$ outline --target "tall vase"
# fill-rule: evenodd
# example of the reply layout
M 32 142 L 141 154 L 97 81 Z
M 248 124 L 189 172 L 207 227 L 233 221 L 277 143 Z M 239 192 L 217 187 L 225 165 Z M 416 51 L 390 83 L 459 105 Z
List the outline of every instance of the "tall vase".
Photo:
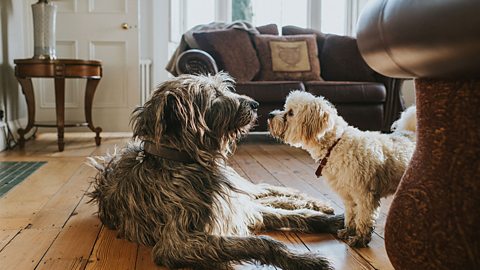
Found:
M 34 36 L 34 59 L 56 59 L 56 45 L 55 47 L 56 39 L 56 34 L 55 30 L 56 22 L 56 5 L 55 5 L 47 0 L 39 0 L 38 2 L 32 5 L 33 20 Z

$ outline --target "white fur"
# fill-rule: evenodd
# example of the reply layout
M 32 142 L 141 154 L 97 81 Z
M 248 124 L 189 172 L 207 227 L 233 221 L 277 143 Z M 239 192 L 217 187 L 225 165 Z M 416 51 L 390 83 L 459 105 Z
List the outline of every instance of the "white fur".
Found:
M 263 223 L 262 215 L 259 210 L 259 203 L 254 201 L 253 194 L 259 194 L 265 191 L 239 175 L 230 166 L 224 166 L 223 173 L 235 187 L 245 191 L 245 193 L 234 192 L 229 189 L 224 189 L 224 192 L 229 196 L 216 196 L 213 214 L 213 224 L 211 224 L 211 228 L 207 228 L 208 232 L 214 235 L 227 236 L 246 236 L 251 234 L 250 226 Z
M 411 106 L 405 110 L 401 115 L 400 119 L 396 121 L 393 123 L 391 128 L 393 131 L 397 130 L 402 131 L 400 130 L 405 130 L 409 131 L 416 132 L 416 123 L 417 125 L 416 116 L 416 106 Z
M 342 117 L 338 115 L 336 109 L 322 97 L 316 97 L 306 92 L 294 91 L 287 98 L 284 110 L 271 112 L 275 115 L 269 122 L 270 132 L 290 145 L 302 148 L 309 152 L 312 158 L 318 162 L 326 156 L 329 148 L 339 139 L 337 145 L 333 148 L 322 173 L 324 178 L 329 184 L 341 197 L 345 205 L 345 221 L 346 229 L 339 232 L 339 236 L 347 239 L 351 245 L 364 246 L 368 244 L 373 227 L 376 210 L 379 206 L 381 198 L 394 193 L 411 157 L 415 147 L 415 114 L 415 107 L 409 108 L 395 125 L 395 131 L 391 134 L 383 134 L 378 132 L 362 131 L 348 124 Z

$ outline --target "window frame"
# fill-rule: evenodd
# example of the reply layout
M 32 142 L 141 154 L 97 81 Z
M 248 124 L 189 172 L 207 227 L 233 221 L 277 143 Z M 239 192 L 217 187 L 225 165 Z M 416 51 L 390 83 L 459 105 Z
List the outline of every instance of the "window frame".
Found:
M 178 44 L 179 40 L 175 40 L 188 30 L 186 24 L 186 10 L 187 0 L 169 0 L 169 15 L 170 21 L 169 30 L 169 43 L 174 44 Z M 354 36 L 356 23 L 361 9 L 369 0 L 346 0 L 346 18 L 344 34 L 350 36 Z M 322 3 L 324 1 L 333 1 L 331 0 L 308 0 L 307 27 L 319 30 L 322 29 L 321 17 Z M 232 0 L 215 0 L 215 16 L 214 20 L 217 21 L 232 22 Z M 174 18 L 178 19 L 177 24 L 179 25 L 178 29 L 178 33 L 174 33 L 172 26 Z M 172 14 L 174 5 L 179 4 L 179 14 Z

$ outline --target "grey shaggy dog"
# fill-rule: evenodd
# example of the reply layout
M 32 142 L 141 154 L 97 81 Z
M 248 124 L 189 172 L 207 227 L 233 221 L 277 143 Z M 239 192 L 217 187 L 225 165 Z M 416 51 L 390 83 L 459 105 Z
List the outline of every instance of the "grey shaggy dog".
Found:
M 258 231 L 285 229 L 314 233 L 321 232 L 334 233 L 343 226 L 343 215 L 333 215 L 333 210 L 325 204 L 288 188 L 254 184 L 244 179 L 226 164 L 227 157 L 234 151 L 236 141 L 249 130 L 256 119 L 257 102 L 246 96 L 239 95 L 233 92 L 233 79 L 221 73 L 214 76 L 183 75 L 161 84 L 148 101 L 133 113 L 133 142 L 114 154 L 89 160 L 99 171 L 94 182 L 94 190 L 90 195 L 99 208 L 98 214 L 102 222 L 109 228 L 118 230 L 119 236 L 134 242 L 153 247 L 152 257 L 157 265 L 173 268 L 191 267 L 195 269 L 231 269 L 233 264 L 246 262 L 272 265 L 284 269 L 331 269 L 328 259 L 315 254 L 299 254 L 291 252 L 284 244 L 268 237 L 253 235 Z M 187 153 L 191 161 L 180 161 L 146 152 L 146 143 L 164 147 L 178 153 Z

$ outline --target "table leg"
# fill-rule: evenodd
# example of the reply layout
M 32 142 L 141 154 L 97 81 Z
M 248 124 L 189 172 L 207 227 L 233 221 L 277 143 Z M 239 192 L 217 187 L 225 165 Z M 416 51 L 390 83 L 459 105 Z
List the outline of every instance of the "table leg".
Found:
M 65 121 L 64 117 L 65 105 L 65 78 L 55 78 L 55 97 L 56 107 L 57 129 L 58 143 L 58 147 L 59 151 L 63 151 L 64 149 L 64 127 Z
M 16 77 L 22 87 L 22 91 L 25 97 L 27 105 L 28 115 L 28 121 L 27 125 L 24 129 L 20 128 L 18 129 L 19 139 L 19 145 L 22 149 L 23 148 L 25 144 L 25 134 L 29 132 L 33 127 L 35 119 L 35 101 L 33 89 L 33 85 L 31 79 L 32 78 L 20 78 Z
M 100 133 L 103 129 L 100 127 L 96 127 L 93 125 L 92 116 L 92 105 L 95 92 L 98 84 L 100 80 L 98 79 L 88 79 L 87 81 L 85 97 L 85 117 L 88 124 L 88 126 L 92 131 L 96 133 L 95 141 L 97 146 L 101 144 L 101 140 Z

